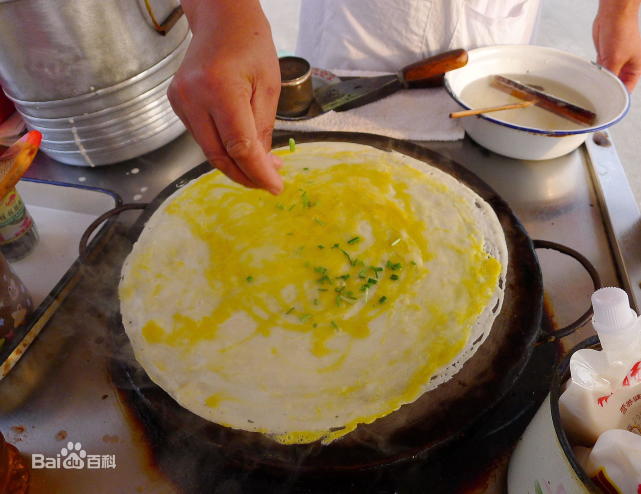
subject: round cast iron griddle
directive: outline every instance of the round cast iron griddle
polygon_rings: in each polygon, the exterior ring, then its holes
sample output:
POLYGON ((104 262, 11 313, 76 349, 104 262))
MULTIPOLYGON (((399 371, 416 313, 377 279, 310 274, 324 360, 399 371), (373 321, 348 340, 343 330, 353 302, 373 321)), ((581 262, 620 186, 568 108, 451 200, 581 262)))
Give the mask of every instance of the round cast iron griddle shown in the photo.
MULTIPOLYGON (((538 336, 542 318, 543 292, 541 273, 531 240, 508 206, 487 184, 458 164, 418 145, 384 137, 365 134, 325 132, 293 135, 297 142, 339 141, 369 145, 386 151, 393 150, 426 162, 450 174, 473 190, 492 206, 504 230, 509 258, 505 296, 502 308, 487 339, 453 378, 393 413, 367 425, 361 425, 353 432, 326 446, 315 443, 308 445, 282 445, 259 433, 230 429, 205 420, 183 408, 150 380, 135 360, 115 362, 125 371, 127 386, 135 396, 136 406, 149 424, 177 430, 194 431, 187 434, 185 447, 201 452, 208 450, 250 464, 289 470, 318 472, 359 470, 393 463, 418 456, 427 457, 445 444, 457 440, 470 431, 476 422, 505 396, 527 364, 538 336)), ((178 188, 211 169, 209 163, 203 163, 167 187, 150 203, 129 233, 132 243, 138 238, 146 222, 162 202, 178 188)), ((121 350, 129 345, 119 317, 114 326, 114 342, 121 350)), ((274 148, 287 145, 290 134, 274 138, 274 148)))

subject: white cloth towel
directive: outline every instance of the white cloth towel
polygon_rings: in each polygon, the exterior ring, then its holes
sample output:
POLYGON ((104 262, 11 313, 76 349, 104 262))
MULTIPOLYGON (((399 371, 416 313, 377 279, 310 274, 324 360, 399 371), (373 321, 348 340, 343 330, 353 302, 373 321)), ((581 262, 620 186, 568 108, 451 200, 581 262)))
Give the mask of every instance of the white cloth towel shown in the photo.
MULTIPOLYGON (((342 131, 372 133, 398 139, 417 140, 446 141, 462 139, 465 132, 456 119, 449 119, 449 113, 461 109, 443 88, 401 90, 380 100, 351 110, 340 112, 331 111, 310 119, 295 121, 276 120, 275 128, 279 130, 302 131, 342 131)), ((336 71, 334 73, 340 77, 349 76, 365 76, 382 75, 378 73, 355 71, 336 71)))

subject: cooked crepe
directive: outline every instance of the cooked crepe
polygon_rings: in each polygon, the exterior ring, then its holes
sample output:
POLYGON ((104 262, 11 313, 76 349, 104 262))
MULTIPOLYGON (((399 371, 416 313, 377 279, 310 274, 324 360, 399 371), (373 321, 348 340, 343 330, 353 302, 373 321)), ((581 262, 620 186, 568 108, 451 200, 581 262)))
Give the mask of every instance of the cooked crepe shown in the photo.
POLYGON ((122 319, 137 359, 152 379, 184 407, 203 418, 231 428, 260 432, 283 444, 327 443, 394 411, 451 378, 487 337, 502 303, 507 263, 507 250, 502 229, 491 207, 469 188, 435 167, 401 154, 351 143, 297 144, 295 152, 281 150, 285 191, 278 196, 236 185, 216 170, 199 177, 169 197, 150 218, 124 265, 120 289, 122 319))

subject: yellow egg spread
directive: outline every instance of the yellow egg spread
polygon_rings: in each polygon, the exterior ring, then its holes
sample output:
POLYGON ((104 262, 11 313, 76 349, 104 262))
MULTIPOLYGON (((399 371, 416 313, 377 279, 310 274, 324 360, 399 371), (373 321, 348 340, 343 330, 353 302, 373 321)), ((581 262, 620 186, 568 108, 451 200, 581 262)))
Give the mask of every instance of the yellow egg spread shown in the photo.
POLYGON ((298 145, 295 152, 283 151, 285 192, 277 196, 235 185, 218 172, 207 173, 175 194, 153 215, 124 266, 120 292, 124 325, 137 357, 151 378, 186 408, 221 425, 263 433, 284 444, 307 443, 322 440, 325 444, 414 400, 433 385, 431 378, 470 349, 470 335, 487 334, 495 315, 489 310, 503 299, 498 280, 505 275, 506 252, 498 221, 483 200, 442 172, 398 154, 360 146, 335 144, 298 145))

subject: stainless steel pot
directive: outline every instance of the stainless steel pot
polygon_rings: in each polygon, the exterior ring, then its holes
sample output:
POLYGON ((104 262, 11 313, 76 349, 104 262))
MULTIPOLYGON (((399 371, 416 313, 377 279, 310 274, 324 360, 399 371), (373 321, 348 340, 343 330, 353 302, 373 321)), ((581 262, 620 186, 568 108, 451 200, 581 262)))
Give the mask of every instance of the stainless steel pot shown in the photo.
POLYGON ((181 134, 186 129, 172 110, 166 95, 166 90, 186 51, 191 36, 185 17, 178 19, 170 29, 160 27, 156 20, 179 16, 178 0, 85 0, 80 4, 71 0, 60 0, 53 3, 46 0, 0 0, 0 84, 30 127, 43 132, 42 151, 63 163, 84 166, 102 165, 126 160, 160 147, 181 134))

